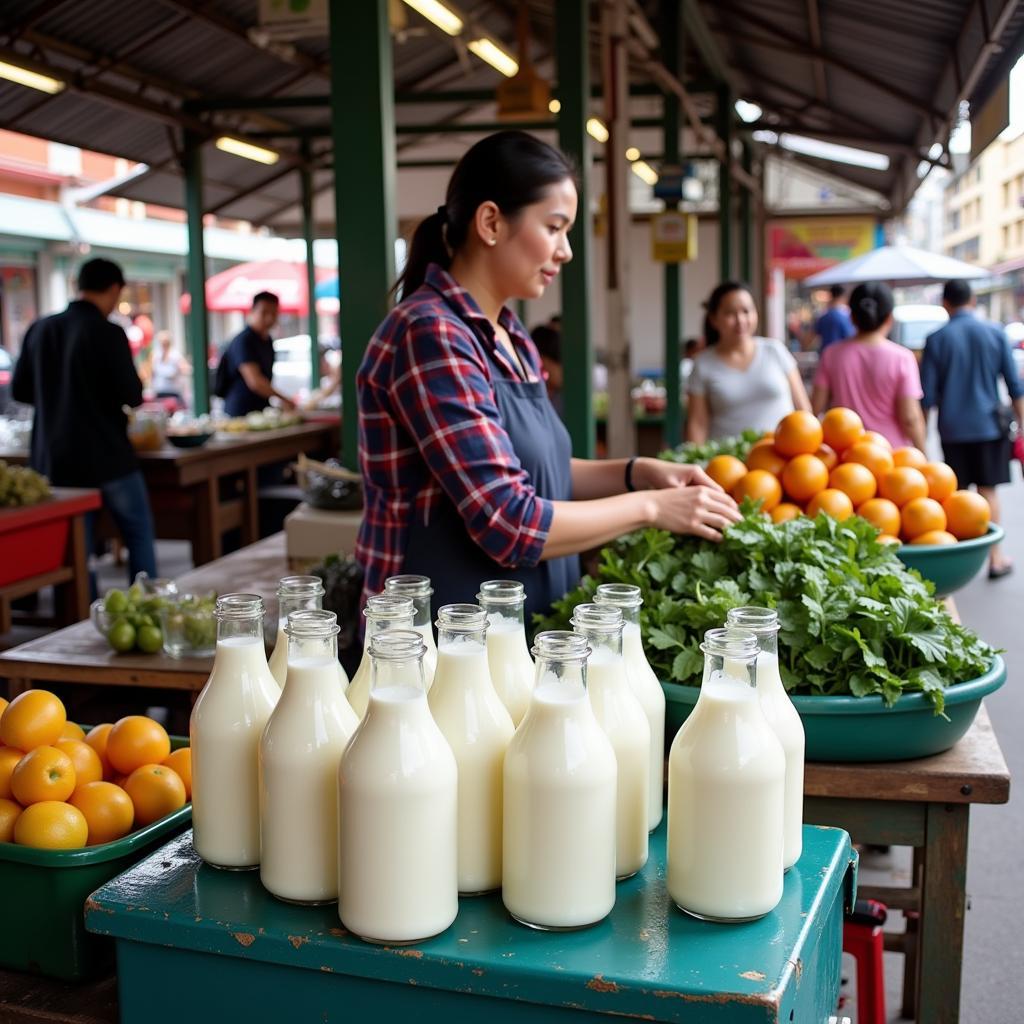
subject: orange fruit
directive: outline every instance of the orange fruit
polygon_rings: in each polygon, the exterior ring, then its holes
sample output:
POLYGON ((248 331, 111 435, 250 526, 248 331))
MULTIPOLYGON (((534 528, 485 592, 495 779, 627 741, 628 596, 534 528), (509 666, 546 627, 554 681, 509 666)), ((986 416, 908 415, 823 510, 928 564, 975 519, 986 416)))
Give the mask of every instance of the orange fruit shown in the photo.
POLYGON ((14 748, 4 747, 0 749, 0 798, 12 798, 10 779, 15 767, 24 756, 23 752, 14 748))
POLYGON ((929 462, 919 468, 922 474, 928 482, 929 490, 928 496, 940 502, 944 502, 958 488, 958 482, 955 472, 946 463, 934 462, 929 462))
POLYGON ((918 448, 911 446, 903 446, 894 449, 892 454, 896 468, 904 466, 920 469, 928 463, 926 455, 918 448))
POLYGON ((796 456, 787 463, 782 474, 782 483, 786 493, 798 502, 806 501, 828 486, 829 474, 827 467, 818 457, 812 454, 802 454, 796 456))
POLYGON ((911 543, 914 545, 952 545, 958 542, 956 537, 947 531, 943 530, 932 530, 915 537, 911 543))
POLYGON ((69 757, 75 769, 76 787, 103 779, 103 765, 99 756, 92 747, 83 741, 72 739, 60 739, 55 746, 69 757))
POLYGON ((901 510, 902 531, 905 538, 911 541, 922 534, 932 531, 946 530, 947 518, 942 506, 932 498, 920 497, 909 501, 901 510))
POLYGON ((162 763, 176 772, 181 779, 185 787, 187 801, 191 800, 192 790, 191 759, 191 750, 186 746, 171 753, 162 763))
POLYGON ((41 746, 52 746, 61 736, 66 720, 66 713, 62 702, 53 694, 44 690, 29 690, 16 697, 7 707, 0 718, 0 737, 5 745, 27 752, 41 746))
POLYGON ((829 471, 835 468, 838 463, 838 455, 828 444, 822 444, 814 454, 824 463, 829 471))
POLYGON ((827 412, 822 421, 824 443, 840 454, 859 440, 864 432, 863 422, 857 413, 845 407, 836 407, 827 412))
POLYGON ((956 490, 942 503, 948 522, 948 530, 959 540, 969 539, 981 536, 986 533, 991 517, 991 512, 986 499, 976 492, 965 490, 956 490))
POLYGON ((883 498, 873 498, 857 506, 856 510, 858 515, 865 519, 881 531, 881 534, 897 537, 901 529, 901 517, 899 507, 890 500, 883 498))
POLYGON ((893 449, 893 446, 886 436, 876 431, 866 431, 860 440, 862 442, 875 444, 883 448, 891 453, 893 449))
POLYGON ((73 722, 67 721, 62 731, 61 738, 68 739, 85 740, 85 733, 81 726, 73 722))
POLYGON ((892 534, 882 533, 876 539, 879 544, 894 545, 901 545, 902 543, 898 537, 892 534))
POLYGON ((894 467, 893 459, 889 450, 869 441, 859 441, 843 453, 842 460, 845 464, 851 462, 866 466, 878 480, 894 467))
POLYGON ((14 830, 14 841, 21 845, 45 849, 76 849, 85 847, 88 835, 88 825, 81 811, 67 803, 48 800, 31 805, 24 810, 18 818, 14 830))
POLYGON ((113 727, 112 723, 103 723, 92 728, 84 739, 98 754, 104 767, 104 777, 109 779, 113 772, 107 759, 106 750, 110 731, 113 727))
POLYGON ((134 806, 131 799, 125 791, 110 782, 94 781, 78 788, 68 802, 83 814, 88 826, 88 845, 92 846, 117 840, 128 834, 132 829, 134 818, 134 806))
POLYGON ((12 795, 20 803, 25 806, 44 801, 64 801, 73 793, 76 783, 75 766, 68 755, 55 747, 46 746, 36 748, 25 755, 15 767, 10 780, 12 795))
POLYGON ((782 523, 797 518, 803 514, 802 510, 798 505, 784 502, 779 504, 771 511, 770 516, 771 520, 777 524, 782 523))
POLYGON ((762 442, 774 443, 775 433, 774 431, 767 431, 762 434, 757 443, 764 443, 762 442))
POLYGON ((858 507, 874 497, 877 487, 876 479, 868 467, 856 462, 844 462, 833 470, 829 476, 828 487, 842 491, 849 496, 854 506, 858 507))
MULTIPOLYGON (((3 710, 7 707, 9 702, 6 698, 0 697, 0 716, 2 716, 3 710)), ((0 745, 3 745, 1 740, 0 745)))
POLYGON ((927 481, 923 474, 917 469, 909 466, 897 466, 884 475, 879 482, 879 493, 883 497, 902 507, 914 498, 928 497, 929 490, 927 481))
POLYGON ((748 455, 746 465, 749 470, 760 470, 768 472, 776 476, 780 475, 786 464, 786 459, 775 451, 773 444, 769 443, 760 443, 754 446, 748 455))
POLYGON ((813 454, 823 443, 823 426, 811 412, 797 410, 787 415, 781 420, 776 428, 774 446, 777 452, 784 457, 791 458, 801 454, 813 454))
POLYGON ((782 487, 777 478, 771 473, 765 470, 753 469, 740 479, 730 493, 737 502, 741 502, 745 498, 761 501, 761 511, 770 513, 780 503, 782 496, 782 487))
POLYGON ((183 782, 174 770, 161 764, 148 764, 134 770, 125 783, 124 789, 131 799, 135 812, 135 823, 140 827, 150 824, 183 807, 186 802, 186 790, 183 782))
POLYGON ((162 725, 144 716, 134 715, 121 718, 111 729, 107 740, 106 755, 108 763, 118 773, 129 774, 143 765, 159 764, 170 754, 170 740, 162 725))
POLYGON ((835 488, 826 488, 815 495, 809 502, 807 506, 807 515, 813 518, 817 516, 819 512, 823 512, 837 520, 844 520, 854 514, 853 502, 845 492, 835 488))
POLYGON ((12 799, 0 798, 0 843, 8 843, 13 842, 15 824, 22 811, 22 807, 12 799))
POLYGON ((706 469, 707 474, 727 492, 747 473, 747 468, 742 461, 733 455, 723 454, 712 458, 708 463, 706 469))

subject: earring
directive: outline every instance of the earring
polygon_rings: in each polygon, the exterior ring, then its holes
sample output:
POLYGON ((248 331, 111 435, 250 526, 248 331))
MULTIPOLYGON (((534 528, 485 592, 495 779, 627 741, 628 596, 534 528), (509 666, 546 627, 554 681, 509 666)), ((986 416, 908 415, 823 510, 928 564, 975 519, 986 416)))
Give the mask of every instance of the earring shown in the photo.
POLYGON ((493 247, 496 243, 496 238, 491 238, 487 239, 487 244, 493 247))

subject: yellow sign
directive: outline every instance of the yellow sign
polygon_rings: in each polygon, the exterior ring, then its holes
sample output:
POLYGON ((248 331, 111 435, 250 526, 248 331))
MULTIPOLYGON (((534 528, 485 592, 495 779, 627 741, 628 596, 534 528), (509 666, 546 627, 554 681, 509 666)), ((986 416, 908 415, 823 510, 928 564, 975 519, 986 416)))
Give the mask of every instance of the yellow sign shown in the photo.
POLYGON ((824 216, 772 220, 768 227, 768 259, 772 269, 782 269, 787 277, 799 279, 870 251, 876 247, 876 221, 870 217, 845 217, 824 216))
POLYGON ((651 223, 651 254, 654 261, 669 263, 677 263, 695 260, 697 255, 697 221, 695 215, 673 210, 667 210, 653 217, 651 223))

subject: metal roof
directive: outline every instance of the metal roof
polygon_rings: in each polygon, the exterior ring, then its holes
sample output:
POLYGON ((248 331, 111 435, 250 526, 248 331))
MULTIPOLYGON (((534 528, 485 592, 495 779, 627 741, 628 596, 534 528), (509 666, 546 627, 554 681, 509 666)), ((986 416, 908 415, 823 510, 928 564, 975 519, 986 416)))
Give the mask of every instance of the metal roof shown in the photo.
MULTIPOLYGON (((810 135, 888 153, 890 169, 879 171, 799 158, 886 196, 893 212, 901 211, 917 186, 920 160, 937 143, 944 148, 962 99, 983 99, 1024 48, 1024 0, 720 0, 683 0, 688 41, 687 83, 705 114, 714 109, 708 83, 724 76, 737 96, 758 103, 765 112, 756 128, 810 135)), ((189 105, 216 97, 271 99, 328 94, 327 38, 268 44, 258 31, 258 0, 90 0, 5 0, 0 15, 0 60, 9 59, 65 80, 68 88, 52 98, 0 80, 0 126, 148 164, 149 172, 111 189, 111 193, 166 206, 183 206, 184 192, 180 163, 183 130, 266 139, 266 134, 327 125, 327 110, 321 107, 230 111, 204 111, 189 105)), ((494 104, 476 98, 426 103, 403 102, 418 92, 493 90, 500 76, 398 2, 393 32, 399 128, 494 118, 494 104)), ((277 227, 298 223, 300 143, 284 136, 272 142, 284 159, 269 168, 204 147, 204 205, 209 212, 277 227)), ((515 0, 461 0, 466 17, 509 46, 514 38, 515 0)), ((399 161, 455 159, 473 137, 400 134, 399 161)), ((553 76, 554 0, 531 0, 531 57, 541 72, 553 76)), ((331 221, 329 136, 312 141, 319 220, 331 221)), ((660 0, 645 0, 635 11, 657 25, 660 0)), ((592 16, 593 77, 599 82, 596 22, 592 16)), ((638 65, 630 71, 634 84, 648 81, 638 65)))

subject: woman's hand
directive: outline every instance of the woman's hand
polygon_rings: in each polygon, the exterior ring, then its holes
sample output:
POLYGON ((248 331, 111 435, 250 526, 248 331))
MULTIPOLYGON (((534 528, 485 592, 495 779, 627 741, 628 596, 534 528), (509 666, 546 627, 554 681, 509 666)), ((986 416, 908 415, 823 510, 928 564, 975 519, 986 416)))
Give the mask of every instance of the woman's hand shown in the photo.
POLYGON ((700 466, 675 463, 661 459, 641 457, 633 463, 632 479, 635 490, 654 490, 673 487, 682 487, 699 486, 709 488, 724 493, 721 487, 709 477, 700 466))
POLYGON ((722 532, 728 525, 741 521, 741 516, 735 501, 718 486, 688 485, 669 486, 645 493, 643 497, 647 500, 648 518, 651 526, 677 533, 691 535, 714 541, 722 540, 722 532))

